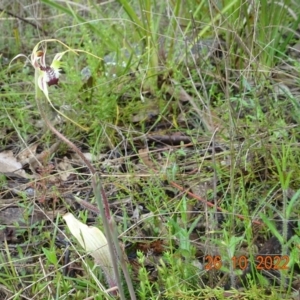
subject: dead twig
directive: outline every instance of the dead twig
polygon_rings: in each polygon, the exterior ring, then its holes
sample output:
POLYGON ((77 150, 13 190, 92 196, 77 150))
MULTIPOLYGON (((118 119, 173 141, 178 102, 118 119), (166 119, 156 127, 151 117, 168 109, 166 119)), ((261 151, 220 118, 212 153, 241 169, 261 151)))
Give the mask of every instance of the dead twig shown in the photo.
POLYGON ((6 10, 2 8, 0 8, 0 12, 4 12, 6 14, 22 21, 32 26, 37 29, 37 30, 41 32, 46 36, 48 36, 48 32, 46 31, 37 24, 34 23, 24 18, 17 15, 6 10))

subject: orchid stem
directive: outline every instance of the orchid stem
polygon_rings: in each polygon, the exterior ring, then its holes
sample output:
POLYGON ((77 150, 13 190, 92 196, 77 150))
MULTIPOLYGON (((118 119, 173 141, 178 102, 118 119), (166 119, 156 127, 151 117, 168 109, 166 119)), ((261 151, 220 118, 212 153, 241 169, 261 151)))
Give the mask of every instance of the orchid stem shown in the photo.
POLYGON ((75 144, 74 144, 56 129, 51 123, 48 119, 41 105, 39 98, 40 91, 36 84, 36 100, 37 106, 42 118, 47 126, 53 133, 73 150, 81 159, 87 167, 92 175, 92 184, 94 192, 99 208, 101 217, 103 221, 104 230, 106 235, 109 249, 110 253, 116 257, 112 259, 115 276, 118 287, 120 297, 122 300, 126 300, 121 280, 117 263, 119 259, 132 300, 136 299, 132 284, 127 268, 118 240, 118 235, 112 218, 110 213, 108 201, 103 187, 102 187, 100 178, 95 169, 92 165, 78 148, 75 144))

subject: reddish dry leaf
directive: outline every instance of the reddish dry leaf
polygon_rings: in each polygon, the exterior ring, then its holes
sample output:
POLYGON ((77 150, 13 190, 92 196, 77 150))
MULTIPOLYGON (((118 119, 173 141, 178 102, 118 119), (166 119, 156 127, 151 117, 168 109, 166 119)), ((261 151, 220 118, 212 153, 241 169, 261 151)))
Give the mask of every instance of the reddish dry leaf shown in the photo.
POLYGON ((148 243, 137 243, 136 245, 136 249, 141 251, 146 254, 150 252, 155 255, 158 255, 163 253, 165 249, 164 245, 162 240, 158 240, 148 243))

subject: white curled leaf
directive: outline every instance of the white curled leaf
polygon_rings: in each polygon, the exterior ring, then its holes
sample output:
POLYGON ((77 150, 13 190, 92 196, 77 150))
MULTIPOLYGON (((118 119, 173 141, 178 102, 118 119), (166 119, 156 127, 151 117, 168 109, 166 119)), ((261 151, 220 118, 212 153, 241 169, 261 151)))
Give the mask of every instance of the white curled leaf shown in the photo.
POLYGON ((110 253, 106 237, 104 235, 101 230, 96 227, 86 225, 75 218, 73 214, 67 212, 63 217, 66 222, 69 229, 72 234, 87 253, 91 255, 94 259, 96 264, 100 266, 104 273, 107 281, 110 287, 116 286, 116 280, 113 268, 112 257, 110 253))

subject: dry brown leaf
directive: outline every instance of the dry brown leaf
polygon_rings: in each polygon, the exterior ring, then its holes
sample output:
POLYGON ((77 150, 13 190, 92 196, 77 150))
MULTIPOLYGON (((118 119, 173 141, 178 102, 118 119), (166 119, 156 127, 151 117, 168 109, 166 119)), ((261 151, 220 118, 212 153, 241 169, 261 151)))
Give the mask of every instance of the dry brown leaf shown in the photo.
POLYGON ((33 156, 34 158, 36 154, 36 150, 38 146, 38 143, 34 143, 30 145, 29 145, 23 150, 19 153, 18 154, 16 157, 18 160, 22 165, 23 166, 28 163, 29 164, 33 156))
POLYGON ((58 173, 62 181, 67 181, 69 176, 74 172, 73 166, 72 165, 67 157, 64 157, 62 161, 59 164, 58 162, 57 169, 58 173))
POLYGON ((13 173, 20 176, 24 178, 29 178, 30 176, 22 169, 22 165, 21 163, 17 161, 16 157, 14 157, 13 152, 14 151, 9 150, 8 151, 4 151, 0 153, 0 173, 5 174, 9 173, 13 173))
POLYGON ((22 165, 27 164, 29 164, 31 170, 34 174, 36 173, 36 169, 39 168, 47 163, 52 154, 55 153, 58 148, 60 144, 60 141, 59 141, 55 143, 48 149, 46 149, 40 153, 35 155, 30 156, 26 159, 22 161, 22 165))
POLYGON ((54 218, 53 213, 52 211, 48 212, 43 212, 38 210, 34 210, 30 213, 29 214, 28 209, 16 206, 11 206, 7 207, 2 207, 0 211, 0 223, 3 225, 11 225, 15 223, 19 223, 19 225, 23 225, 27 224, 26 218, 26 214, 29 221, 28 222, 32 224, 47 219, 47 216, 52 219, 54 218))
POLYGON ((155 165, 151 160, 149 156, 149 150, 146 148, 138 150, 139 156, 141 160, 145 165, 151 169, 155 170, 156 169, 155 165))

